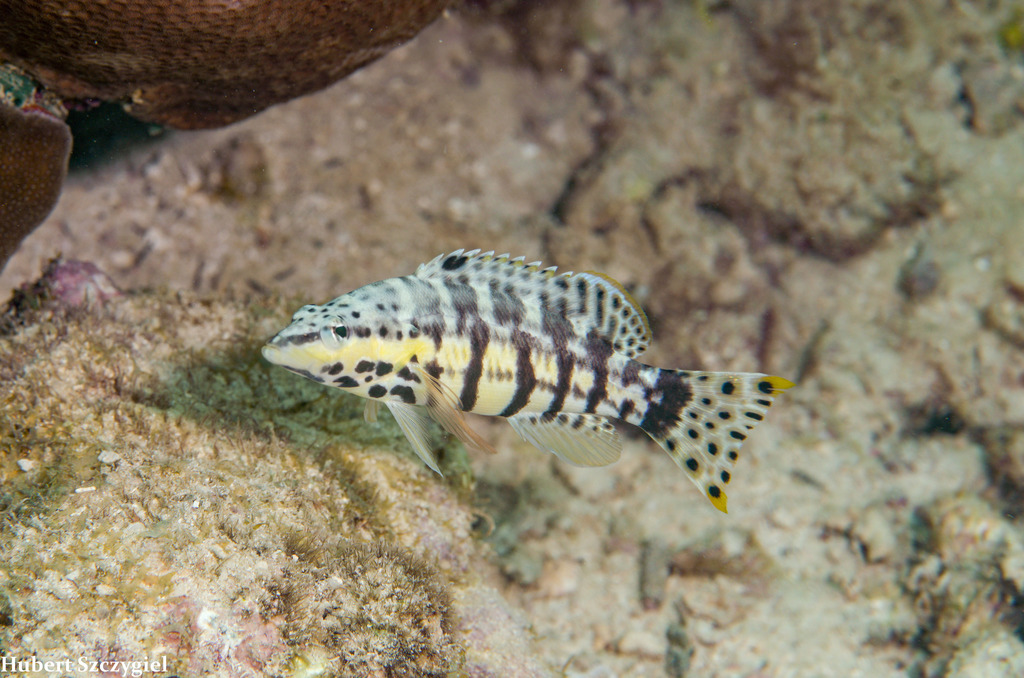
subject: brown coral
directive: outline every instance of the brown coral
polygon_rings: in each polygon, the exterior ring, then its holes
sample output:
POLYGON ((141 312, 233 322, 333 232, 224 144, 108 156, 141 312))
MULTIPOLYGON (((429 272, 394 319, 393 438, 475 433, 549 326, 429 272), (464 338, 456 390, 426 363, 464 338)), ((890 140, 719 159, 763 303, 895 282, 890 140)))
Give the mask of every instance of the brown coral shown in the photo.
POLYGON ((71 146, 70 132, 62 121, 35 109, 22 109, 0 103, 0 170, 0 268, 14 252, 20 243, 51 211, 60 194, 71 146))
POLYGON ((327 86, 407 40, 441 13, 446 0, 364 1, 276 0, 199 1, 163 0, 141 3, 118 0, 0 0, 0 56, 20 65, 62 97, 72 99, 92 98, 130 101, 130 111, 138 117, 179 128, 216 127, 234 122, 276 104, 327 86))

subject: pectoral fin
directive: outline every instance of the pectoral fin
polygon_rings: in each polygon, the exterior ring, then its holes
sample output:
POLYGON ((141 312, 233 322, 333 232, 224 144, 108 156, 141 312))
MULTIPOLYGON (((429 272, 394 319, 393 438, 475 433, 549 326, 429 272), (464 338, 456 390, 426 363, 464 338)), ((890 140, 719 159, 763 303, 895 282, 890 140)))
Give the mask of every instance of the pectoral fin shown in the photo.
POLYGON ((508 421, 524 440, 543 450, 553 453, 567 463, 583 467, 602 466, 618 461, 622 446, 617 430, 605 417, 587 414, 560 414, 552 416, 529 414, 511 416, 508 421))
POLYGON ((426 407, 431 416, 437 421, 449 432, 469 447, 495 454, 494 448, 484 439, 469 427, 464 414, 459 408, 460 402, 456 394, 438 380, 420 368, 416 368, 417 373, 427 388, 427 396, 426 407))
POLYGON ((439 468, 436 457, 429 443, 430 437, 430 419, 425 411, 417 406, 396 402, 388 402, 387 405, 418 456, 423 460, 425 464, 438 474, 443 475, 439 468))

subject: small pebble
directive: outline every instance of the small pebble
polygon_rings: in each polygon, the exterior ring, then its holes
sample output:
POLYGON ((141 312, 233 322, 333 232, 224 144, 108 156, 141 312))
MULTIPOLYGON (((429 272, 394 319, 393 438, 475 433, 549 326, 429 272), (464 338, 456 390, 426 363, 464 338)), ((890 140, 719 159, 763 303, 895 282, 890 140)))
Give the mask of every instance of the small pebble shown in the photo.
POLYGON ((104 584, 100 584, 95 587, 94 591, 97 595, 104 596, 110 596, 116 593, 116 589, 108 585, 104 584))
POLYGON ((19 459, 16 463, 20 470, 27 473, 33 470, 38 466, 38 462, 36 460, 28 459, 19 459))
POLYGON ((98 461, 103 464, 113 464, 121 459, 121 455, 109 450, 105 450, 98 455, 98 461))
POLYGON ((647 610, 657 609, 663 603, 669 571, 670 552, 664 542, 658 539, 650 539, 643 542, 640 555, 640 596, 643 607, 647 610))
POLYGON ((908 299, 917 300, 928 296, 936 290, 940 282, 941 272, 934 260, 923 246, 919 245, 900 269, 897 287, 908 299))
POLYGON ((545 563, 542 574, 537 583, 540 590, 549 597, 557 597, 566 596, 576 592, 579 584, 580 567, 578 563, 570 560, 560 560, 552 562, 545 563))
POLYGON ((684 678, 688 673, 695 650, 693 643, 688 633, 684 622, 669 624, 666 634, 668 646, 665 657, 665 668, 667 675, 673 678, 684 678))
POLYGON ((665 643, 662 638, 650 632, 639 630, 631 630, 622 636, 616 645, 618 652, 624 654, 636 655, 650 657, 661 657, 665 652, 665 643))
POLYGON ((86 307, 103 302, 123 295, 110 278, 93 263, 74 260, 63 260, 58 258, 50 262, 45 269, 41 282, 47 284, 52 298, 64 306, 73 308, 86 307))
POLYGON ((856 520, 851 529, 851 535, 861 546, 865 562, 874 563, 892 560, 899 546, 899 542, 895 527, 894 517, 883 506, 871 505, 856 520))
POLYGON ((522 547, 515 547, 509 555, 503 559, 501 565, 503 573, 519 584, 525 586, 535 584, 542 573, 543 565, 541 557, 530 550, 522 547))

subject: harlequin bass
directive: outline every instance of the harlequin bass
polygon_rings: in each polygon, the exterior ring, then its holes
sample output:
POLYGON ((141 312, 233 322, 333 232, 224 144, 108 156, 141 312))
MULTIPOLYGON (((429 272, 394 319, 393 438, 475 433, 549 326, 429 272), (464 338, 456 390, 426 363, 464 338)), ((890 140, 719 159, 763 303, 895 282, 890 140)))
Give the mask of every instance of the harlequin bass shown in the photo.
POLYGON ((794 384, 783 378, 761 374, 662 369, 637 362, 652 338, 645 312, 617 281, 595 272, 562 272, 507 255, 459 250, 420 265, 414 274, 371 283, 322 305, 305 305, 293 315, 291 323, 261 349, 267 360, 310 379, 367 398, 365 418, 374 422, 380 403, 386 404, 420 458, 433 470, 440 473, 429 439, 430 417, 471 447, 491 450, 490 445, 467 425, 464 412, 505 418, 524 440, 577 466, 602 466, 618 460, 622 445, 612 419, 639 426, 664 449, 719 511, 727 511, 726 491, 743 444, 752 429, 763 420, 776 395, 794 384))

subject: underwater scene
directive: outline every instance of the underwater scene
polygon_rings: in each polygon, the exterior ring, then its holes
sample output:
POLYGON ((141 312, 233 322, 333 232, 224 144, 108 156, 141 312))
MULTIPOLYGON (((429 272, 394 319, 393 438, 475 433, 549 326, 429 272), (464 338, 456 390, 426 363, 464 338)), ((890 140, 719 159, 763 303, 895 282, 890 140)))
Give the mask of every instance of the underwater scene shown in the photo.
POLYGON ((1020 678, 1024 670, 1024 4, 1009 0, 363 0, 0 1, 0 676, 623 678, 795 678, 799 677, 1020 678))

